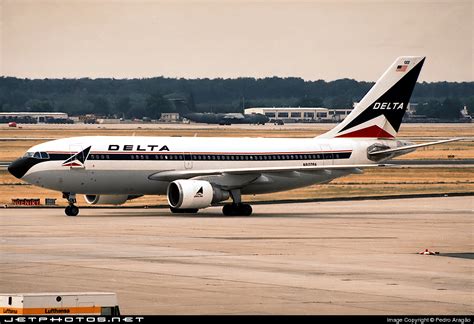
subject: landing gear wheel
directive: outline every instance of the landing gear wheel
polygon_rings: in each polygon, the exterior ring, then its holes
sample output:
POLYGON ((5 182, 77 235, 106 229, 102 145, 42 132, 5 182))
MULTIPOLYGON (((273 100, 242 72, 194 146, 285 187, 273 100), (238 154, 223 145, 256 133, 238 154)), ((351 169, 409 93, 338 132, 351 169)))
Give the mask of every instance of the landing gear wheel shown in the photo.
POLYGON ((240 207, 241 209, 242 215, 245 216, 249 216, 251 215, 253 210, 252 209, 251 205, 242 203, 240 207))
POLYGON ((173 213, 193 213, 191 214, 197 213, 199 209, 180 209, 172 207, 170 207, 170 211, 173 213))
POLYGON ((235 210, 231 207, 235 204, 225 204, 223 207, 222 211, 225 216, 234 216, 233 211, 235 210))
POLYGON ((252 213, 252 209, 251 205, 243 203, 238 203, 240 204, 231 203, 233 204, 225 204, 222 210, 223 214, 226 216, 250 216, 252 213))
POLYGON ((79 208, 77 206, 73 205, 70 205, 65 208, 65 214, 68 216, 77 216, 79 213, 79 208))

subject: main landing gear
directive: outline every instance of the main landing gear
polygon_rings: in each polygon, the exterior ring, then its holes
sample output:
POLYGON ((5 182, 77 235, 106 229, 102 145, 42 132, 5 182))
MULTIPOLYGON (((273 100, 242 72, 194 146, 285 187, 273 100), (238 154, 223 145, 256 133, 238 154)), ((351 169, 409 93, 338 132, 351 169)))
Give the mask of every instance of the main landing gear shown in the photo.
POLYGON ((223 214, 226 216, 250 216, 252 213, 252 209, 251 205, 247 204, 241 202, 241 194, 240 189, 235 189, 237 190, 231 190, 230 192, 233 202, 228 204, 225 204, 222 210, 223 214))
POLYGON ((69 204, 65 209, 65 214, 68 216, 77 216, 79 213, 79 208, 73 204, 76 203, 76 195, 73 193, 63 193, 63 198, 65 198, 68 200, 68 204, 69 204))

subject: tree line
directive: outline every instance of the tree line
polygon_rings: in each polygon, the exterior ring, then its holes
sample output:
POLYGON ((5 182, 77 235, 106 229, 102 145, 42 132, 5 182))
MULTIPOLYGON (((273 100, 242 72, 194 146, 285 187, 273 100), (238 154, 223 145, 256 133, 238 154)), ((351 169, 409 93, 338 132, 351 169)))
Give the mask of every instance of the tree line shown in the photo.
MULTIPOLYGON (((91 114, 129 118, 139 118, 143 117, 158 118, 162 112, 181 112, 185 110, 200 112, 242 112, 245 107, 268 107, 279 106, 345 108, 351 108, 353 103, 360 100, 372 86, 372 82, 357 81, 352 79, 343 79, 327 82, 323 80, 307 81, 300 78, 287 78, 273 77, 257 79, 253 78, 218 79, 190 79, 161 77, 141 79, 91 79, 87 78, 75 79, 23 79, 11 77, 0 77, 0 111, 6 112, 21 111, 60 111, 75 115, 91 114)), ((417 113, 434 118, 455 119, 464 105, 474 112, 474 82, 438 82, 428 83, 417 83, 411 102, 418 102, 417 113)))

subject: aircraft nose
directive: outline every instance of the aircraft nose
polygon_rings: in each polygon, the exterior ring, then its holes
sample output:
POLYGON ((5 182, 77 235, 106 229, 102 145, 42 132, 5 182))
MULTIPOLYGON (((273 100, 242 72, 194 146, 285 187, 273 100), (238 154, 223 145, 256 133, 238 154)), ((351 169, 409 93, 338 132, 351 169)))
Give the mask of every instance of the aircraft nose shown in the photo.
POLYGON ((7 169, 14 176, 19 179, 21 179, 31 166, 28 162, 28 158, 20 158, 10 163, 10 164, 7 169))

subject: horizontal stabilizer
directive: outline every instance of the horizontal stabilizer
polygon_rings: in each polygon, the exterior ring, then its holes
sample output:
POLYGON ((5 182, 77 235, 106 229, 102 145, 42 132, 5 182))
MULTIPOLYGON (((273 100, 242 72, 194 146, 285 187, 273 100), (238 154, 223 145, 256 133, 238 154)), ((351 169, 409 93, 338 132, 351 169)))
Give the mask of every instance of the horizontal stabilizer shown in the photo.
POLYGON ((445 140, 434 142, 432 142, 420 144, 408 145, 400 147, 389 149, 385 149, 376 151, 368 152, 369 155, 374 156, 384 154, 399 152, 408 151, 413 151, 421 147, 430 146, 445 143, 457 141, 462 140, 462 138, 456 138, 454 139, 445 140))

